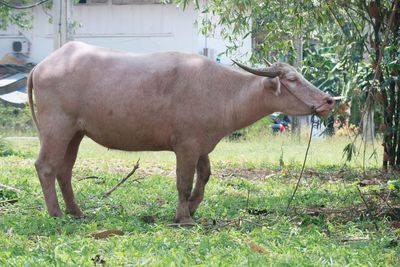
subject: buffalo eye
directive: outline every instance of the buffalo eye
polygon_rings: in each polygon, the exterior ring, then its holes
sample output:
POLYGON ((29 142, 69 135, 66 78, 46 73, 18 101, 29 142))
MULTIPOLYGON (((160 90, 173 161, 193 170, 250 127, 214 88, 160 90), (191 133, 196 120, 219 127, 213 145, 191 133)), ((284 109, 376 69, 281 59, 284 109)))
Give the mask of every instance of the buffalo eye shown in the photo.
POLYGON ((292 82, 293 82, 297 81, 297 77, 295 76, 289 76, 287 79, 292 82))

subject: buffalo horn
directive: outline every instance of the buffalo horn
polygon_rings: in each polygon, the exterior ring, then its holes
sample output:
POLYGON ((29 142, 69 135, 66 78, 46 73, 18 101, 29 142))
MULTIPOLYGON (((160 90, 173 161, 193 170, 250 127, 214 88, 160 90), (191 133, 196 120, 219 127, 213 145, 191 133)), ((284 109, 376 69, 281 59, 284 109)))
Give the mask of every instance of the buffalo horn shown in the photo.
POLYGON ((254 69, 244 65, 234 60, 232 60, 233 62, 241 68, 249 72, 259 76, 263 76, 271 78, 274 78, 280 75, 281 73, 278 71, 272 71, 264 70, 254 69))
POLYGON ((264 58, 263 60, 268 67, 269 67, 273 64, 272 63, 268 61, 268 60, 264 58))

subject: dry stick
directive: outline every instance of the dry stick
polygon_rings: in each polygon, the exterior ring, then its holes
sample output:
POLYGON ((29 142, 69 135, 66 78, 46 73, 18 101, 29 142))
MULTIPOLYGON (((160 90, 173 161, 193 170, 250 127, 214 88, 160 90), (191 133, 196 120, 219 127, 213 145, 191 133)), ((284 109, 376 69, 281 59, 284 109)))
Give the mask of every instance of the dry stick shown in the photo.
POLYGON ((21 193, 22 192, 21 190, 14 187, 8 185, 0 184, 0 188, 1 188, 13 191, 17 193, 21 193))
MULTIPOLYGON (((139 164, 140 158, 139 158, 132 171, 116 185, 114 187, 104 194, 105 197, 107 197, 120 186, 131 176, 132 176, 139 167, 139 164)), ((136 181, 140 180, 138 179, 134 180, 136 181)), ((142 177, 141 179, 143 179, 142 177)))
POLYGON ((75 180, 80 181, 90 179, 98 179, 103 180, 103 178, 96 176, 87 176, 85 177, 78 178, 75 180))
POLYGON ((19 199, 10 199, 6 200, 0 201, 0 206, 4 205, 5 204, 13 204, 19 201, 17 200, 19 199))
POLYGON ((376 222, 375 222, 372 210, 368 204, 361 191, 357 185, 356 187, 359 193, 360 197, 365 205, 370 215, 373 216, 372 220, 375 227, 378 232, 379 230, 379 228, 376 222))
POLYGON ((361 237, 347 237, 349 238, 344 238, 339 241, 346 243, 347 242, 353 242, 364 241, 369 240, 369 238, 361 237))
POLYGON ((314 125, 313 123, 313 119, 315 115, 314 114, 312 118, 310 134, 308 144, 305 155, 301 171, 297 181, 297 183, 292 195, 289 201, 286 209, 286 213, 287 213, 293 200, 296 193, 298 189, 301 179, 302 178, 306 162, 310 146, 313 132, 314 125))
MULTIPOLYGON (((397 213, 393 206, 388 202, 388 198, 386 198, 386 199, 382 197, 379 193, 375 193, 375 195, 379 197, 389 208, 392 212, 393 215, 399 220, 400 220, 400 218, 397 213)), ((389 190, 388 196, 390 195, 390 191, 389 190)))
POLYGON ((249 188, 247 194, 246 207, 247 211, 249 208, 249 201, 250 193, 250 189, 249 188))

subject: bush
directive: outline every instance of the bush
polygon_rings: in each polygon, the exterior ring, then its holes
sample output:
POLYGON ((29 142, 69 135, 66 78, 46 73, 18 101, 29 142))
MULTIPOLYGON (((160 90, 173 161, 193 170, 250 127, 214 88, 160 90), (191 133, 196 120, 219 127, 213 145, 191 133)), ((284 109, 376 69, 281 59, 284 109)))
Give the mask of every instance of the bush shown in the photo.
POLYGON ((1 157, 9 156, 14 155, 18 153, 16 151, 12 149, 11 144, 4 139, 4 138, 0 136, 0 157, 1 157))
POLYGON ((23 107, 22 108, 13 106, 8 104, 0 103, 0 133, 22 133, 33 132, 34 128, 32 122, 30 113, 29 106, 23 107))
POLYGON ((272 131, 271 127, 272 121, 270 117, 271 116, 267 116, 247 127, 234 132, 230 135, 228 136, 228 140, 233 141, 239 140, 243 140, 256 139, 263 136, 268 136, 272 135, 272 131))
POLYGON ((336 136, 342 137, 342 136, 346 137, 350 135, 350 136, 354 136, 360 132, 359 127, 355 126, 357 125, 351 124, 348 126, 345 125, 340 128, 337 128, 335 131, 336 136))

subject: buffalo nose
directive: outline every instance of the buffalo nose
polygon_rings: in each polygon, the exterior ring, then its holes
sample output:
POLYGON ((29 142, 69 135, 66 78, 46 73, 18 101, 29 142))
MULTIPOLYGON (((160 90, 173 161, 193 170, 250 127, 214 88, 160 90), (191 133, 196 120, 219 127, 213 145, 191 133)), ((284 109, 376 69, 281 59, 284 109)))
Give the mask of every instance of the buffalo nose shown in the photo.
POLYGON ((326 104, 328 104, 330 106, 334 106, 335 104, 335 99, 331 97, 328 97, 326 100, 326 104))

